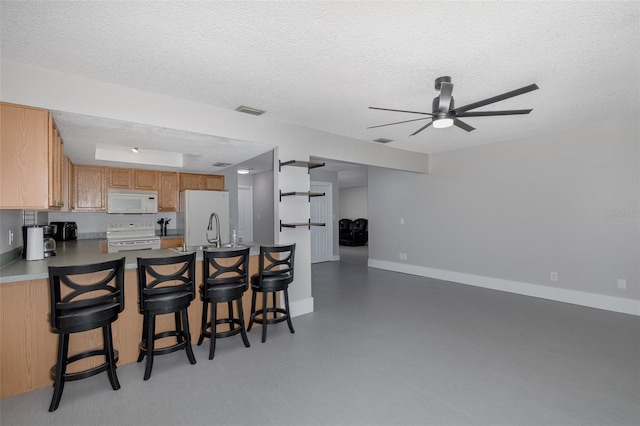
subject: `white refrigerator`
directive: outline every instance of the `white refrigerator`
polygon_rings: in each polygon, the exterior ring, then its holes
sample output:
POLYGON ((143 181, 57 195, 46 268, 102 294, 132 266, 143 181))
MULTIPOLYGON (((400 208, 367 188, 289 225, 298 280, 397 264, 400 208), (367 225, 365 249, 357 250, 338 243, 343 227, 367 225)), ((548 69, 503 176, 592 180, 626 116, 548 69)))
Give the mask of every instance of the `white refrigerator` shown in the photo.
POLYGON ((188 247, 207 245, 212 244, 207 240, 216 238, 216 221, 212 213, 216 213, 219 218, 219 228, 221 245, 230 243, 229 224, 229 193, 225 191, 193 190, 180 191, 180 211, 176 214, 177 221, 177 225, 182 227, 184 234, 184 244, 188 247), (207 229, 211 221, 211 230, 207 229))

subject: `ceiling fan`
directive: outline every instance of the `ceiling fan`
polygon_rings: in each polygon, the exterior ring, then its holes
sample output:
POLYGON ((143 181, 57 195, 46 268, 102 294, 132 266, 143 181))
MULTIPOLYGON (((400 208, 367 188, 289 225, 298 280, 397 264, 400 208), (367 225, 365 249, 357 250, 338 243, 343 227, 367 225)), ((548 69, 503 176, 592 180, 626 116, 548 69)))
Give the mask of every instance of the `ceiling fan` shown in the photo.
POLYGON ((454 99, 452 95, 453 84, 450 76, 444 76, 435 80, 435 89, 440 91, 440 95, 433 100, 431 113, 425 112, 401 110, 385 108, 369 107, 371 109, 426 115, 431 116, 420 118, 390 123, 368 127, 368 129, 381 127, 410 122, 431 119, 431 121, 411 134, 411 136, 415 135, 422 131, 431 125, 435 128, 445 128, 454 125, 463 129, 469 132, 475 130, 475 128, 460 120, 459 117, 472 117, 529 114, 533 109, 519 110, 487 111, 469 111, 477 108, 523 94, 535 90, 539 88, 535 83, 506 93, 460 107, 454 109, 454 99))

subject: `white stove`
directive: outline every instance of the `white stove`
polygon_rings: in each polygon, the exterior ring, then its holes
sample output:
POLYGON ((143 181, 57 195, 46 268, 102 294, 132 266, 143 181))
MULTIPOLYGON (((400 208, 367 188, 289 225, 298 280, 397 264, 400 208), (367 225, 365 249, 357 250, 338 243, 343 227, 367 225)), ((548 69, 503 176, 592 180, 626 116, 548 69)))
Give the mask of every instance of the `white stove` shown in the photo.
POLYGON ((106 233, 107 239, 107 249, 108 253, 115 253, 125 251, 139 250, 160 249, 160 237, 155 235, 155 226, 153 222, 149 221, 143 222, 133 222, 111 223, 107 224, 107 229, 106 233))

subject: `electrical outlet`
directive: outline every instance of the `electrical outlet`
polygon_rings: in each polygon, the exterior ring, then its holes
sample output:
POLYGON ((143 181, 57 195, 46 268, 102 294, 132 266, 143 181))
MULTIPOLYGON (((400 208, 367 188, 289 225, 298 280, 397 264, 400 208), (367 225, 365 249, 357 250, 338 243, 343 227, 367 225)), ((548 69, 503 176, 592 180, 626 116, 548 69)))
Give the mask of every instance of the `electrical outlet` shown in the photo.
POLYGON ((403 258, 403 254, 401 251, 399 254, 399 259, 402 260, 403 258))
POLYGON ((9 246, 12 246, 14 242, 14 234, 13 230, 9 229, 8 233, 9 237, 9 246))
POLYGON ((556 272, 551 272, 550 275, 550 280, 556 282, 557 282, 559 278, 558 277, 558 273, 556 272))
POLYGON ((405 220, 404 218, 400 218, 400 224, 403 225, 405 224, 405 220))
POLYGON ((626 279, 617 279, 617 285, 618 289, 627 289, 627 286, 626 279))
POLYGON ((408 254, 404 253, 403 260, 407 260, 407 255, 408 254))

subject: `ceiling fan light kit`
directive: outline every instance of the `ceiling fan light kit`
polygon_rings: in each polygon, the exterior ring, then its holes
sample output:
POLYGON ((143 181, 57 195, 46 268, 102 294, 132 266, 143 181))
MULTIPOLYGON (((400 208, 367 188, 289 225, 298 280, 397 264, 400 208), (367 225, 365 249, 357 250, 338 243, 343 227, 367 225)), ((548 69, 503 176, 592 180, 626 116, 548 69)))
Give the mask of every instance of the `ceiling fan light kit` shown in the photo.
POLYGON ((432 100, 432 113, 424 112, 374 107, 368 107, 372 109, 425 115, 430 116, 414 119, 401 121, 368 127, 368 129, 381 127, 410 122, 431 119, 428 123, 411 134, 411 136, 416 135, 431 125, 435 128, 446 128, 454 125, 468 132, 475 130, 475 128, 460 120, 459 117, 477 117, 486 116, 519 115, 529 114, 533 109, 519 110, 487 111, 469 111, 477 108, 514 97, 540 88, 535 84, 533 84, 480 101, 460 107, 455 108, 454 100, 452 96, 453 84, 450 76, 444 76, 435 79, 435 89, 440 91, 440 95, 432 100))

